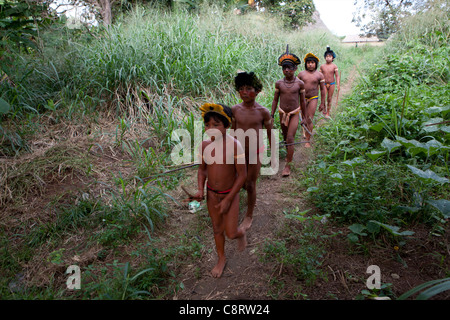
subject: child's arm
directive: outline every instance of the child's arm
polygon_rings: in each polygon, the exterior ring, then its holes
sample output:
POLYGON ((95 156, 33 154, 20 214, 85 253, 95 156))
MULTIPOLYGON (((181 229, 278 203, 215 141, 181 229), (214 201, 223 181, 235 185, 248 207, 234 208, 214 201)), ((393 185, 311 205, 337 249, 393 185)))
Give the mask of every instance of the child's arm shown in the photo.
POLYGON ((301 79, 300 82, 300 93, 299 91, 300 99, 300 105, 302 112, 304 112, 306 108, 306 96, 304 83, 301 79))
POLYGON ((335 73, 335 75, 337 88, 339 89, 340 87, 340 78, 338 70, 338 69, 337 65, 334 71, 335 73))
POLYGON ((319 110, 323 110, 325 106, 326 96, 327 89, 326 91, 326 89, 324 75, 321 73, 319 73, 320 77, 319 78, 319 82, 321 97, 321 102, 319 108, 319 110))
MULTIPOLYGON (((264 108, 263 116, 264 126, 266 128, 267 132, 267 137, 269 141, 269 146, 271 149, 272 136, 273 120, 273 116, 271 116, 266 108, 264 108)), ((273 110, 273 106, 272 109, 273 110)), ((271 111, 273 112, 275 111, 271 111)))
POLYGON ((197 178, 198 186, 198 190, 196 194, 195 193, 194 198, 198 198, 202 199, 204 196, 204 188, 207 176, 207 166, 203 158, 204 142, 202 142, 202 143, 199 147, 199 157, 200 163, 198 169, 197 178))
POLYGON ((275 113, 278 103, 280 94, 278 82, 276 82, 275 87, 274 100, 273 98, 271 113, 271 117, 273 120, 275 113))

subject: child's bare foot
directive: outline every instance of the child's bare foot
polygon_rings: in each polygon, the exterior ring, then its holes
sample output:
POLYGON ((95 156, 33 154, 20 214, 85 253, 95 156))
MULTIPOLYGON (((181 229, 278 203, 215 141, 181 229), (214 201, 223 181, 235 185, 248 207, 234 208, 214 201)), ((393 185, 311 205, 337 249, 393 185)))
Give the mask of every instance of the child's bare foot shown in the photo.
POLYGON ((290 169, 289 165, 286 165, 282 173, 282 176, 285 177, 290 175, 290 169))
POLYGON ((242 251, 246 248, 247 244, 247 240, 245 232, 244 234, 241 238, 237 238, 237 247, 238 251, 242 251))
POLYGON ((241 228, 245 231, 246 231, 251 227, 252 223, 252 217, 250 217, 246 216, 240 226, 240 228, 241 228))
POLYGON ((211 274, 214 278, 218 278, 221 277, 222 274, 226 264, 226 259, 224 256, 223 258, 219 258, 218 262, 215 267, 211 270, 211 274))

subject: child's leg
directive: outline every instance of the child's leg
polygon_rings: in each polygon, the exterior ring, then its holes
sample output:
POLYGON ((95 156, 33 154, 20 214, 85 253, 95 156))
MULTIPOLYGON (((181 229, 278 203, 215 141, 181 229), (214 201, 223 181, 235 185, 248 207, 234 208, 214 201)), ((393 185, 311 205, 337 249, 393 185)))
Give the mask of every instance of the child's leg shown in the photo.
MULTIPOLYGON (((306 140, 310 142, 311 136, 310 131, 312 134, 313 128, 313 120, 317 107, 318 100, 317 99, 313 99, 306 102, 306 110, 305 114, 306 118, 306 126, 310 132, 306 132, 306 140)), ((305 147, 311 147, 310 143, 305 143, 305 147)))
POLYGON ((247 190, 247 210, 245 218, 241 224, 241 228, 245 230, 249 229, 251 226, 253 217, 253 213, 256 202, 256 182, 260 172, 261 164, 260 160, 258 155, 257 157, 258 159, 257 164, 248 164, 247 167, 246 192, 247 190))
MULTIPOLYGON (((287 130, 287 135, 286 142, 287 144, 294 143, 295 139, 295 135, 298 127, 299 121, 299 114, 296 114, 291 116, 287 130)), ((290 163, 291 163, 293 159, 294 149, 295 149, 293 145, 289 146, 287 146, 287 151, 286 164, 285 168, 282 173, 282 176, 286 176, 290 175, 290 163)))
POLYGON ((232 202, 228 211, 224 216, 225 233, 229 239, 238 239, 238 250, 240 251, 244 250, 247 244, 245 230, 239 227, 238 228, 239 210, 239 194, 236 195, 232 202))
POLYGON ((225 243, 224 228, 223 215, 220 214, 218 209, 214 207, 219 203, 221 199, 211 191, 207 191, 207 205, 209 214, 212 222, 217 254, 218 254, 218 261, 216 265, 212 270, 211 273, 213 277, 219 277, 222 275, 226 262, 224 247, 225 243))
POLYGON ((327 101, 326 116, 330 116, 332 103, 332 99, 335 89, 335 85, 330 85, 327 92, 328 92, 327 101))
MULTIPOLYGON (((301 114, 301 119, 306 119, 305 116, 306 112, 305 108, 306 110, 306 105, 304 110, 302 107, 301 114)), ((305 139, 306 137, 306 131, 303 126, 301 126, 302 128, 302 138, 305 139)))

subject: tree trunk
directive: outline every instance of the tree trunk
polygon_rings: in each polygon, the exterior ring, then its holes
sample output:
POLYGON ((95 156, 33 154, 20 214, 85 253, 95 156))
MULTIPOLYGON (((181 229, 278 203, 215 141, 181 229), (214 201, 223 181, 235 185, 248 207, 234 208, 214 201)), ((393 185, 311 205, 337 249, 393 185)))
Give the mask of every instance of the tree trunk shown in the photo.
POLYGON ((109 26, 111 24, 112 20, 111 1, 109 0, 99 0, 100 12, 100 13, 102 17, 103 23, 105 27, 109 26))

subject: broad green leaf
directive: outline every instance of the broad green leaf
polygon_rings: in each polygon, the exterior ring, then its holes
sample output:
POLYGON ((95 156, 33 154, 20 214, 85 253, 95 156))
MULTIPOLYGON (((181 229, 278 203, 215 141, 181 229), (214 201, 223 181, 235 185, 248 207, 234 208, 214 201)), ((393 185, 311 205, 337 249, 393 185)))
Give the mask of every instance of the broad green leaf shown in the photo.
POLYGON ((358 236, 354 233, 349 233, 347 236, 350 242, 351 241, 353 243, 357 243, 359 239, 358 240, 358 236))
POLYGON ((450 200, 440 199, 438 200, 431 200, 425 201, 440 211, 445 217, 446 218, 450 218, 450 200))
POLYGON ((4 100, 5 99, 0 98, 0 114, 5 114, 9 112, 10 108, 11 108, 9 103, 4 100))
POLYGON ((330 177, 338 180, 342 181, 343 179, 342 175, 338 173, 335 173, 330 176, 330 177))
POLYGON ((372 222, 378 224, 382 227, 388 231, 393 235, 398 236, 405 236, 412 235, 415 233, 412 231, 407 231, 399 232, 400 228, 401 227, 389 225, 373 220, 369 220, 372 222))
POLYGON ((366 229, 366 227, 360 224, 354 224, 348 227, 353 233, 363 236, 365 236, 368 234, 363 232, 362 231, 366 229))
POLYGON ((450 182, 449 181, 449 179, 442 177, 439 176, 434 172, 429 169, 425 171, 423 171, 410 165, 406 165, 414 174, 423 179, 427 181, 433 180, 442 184, 450 182))
POLYGON ((434 139, 433 140, 427 141, 425 144, 426 147, 428 151, 428 154, 429 156, 434 154, 442 149, 449 149, 449 147, 445 146, 444 146, 438 141, 434 139))
POLYGON ((413 139, 409 140, 399 136, 396 136, 396 140, 401 143, 401 144, 407 148, 413 147, 424 148, 425 150, 425 145, 422 143, 418 141, 413 139))
POLYGON ((421 124, 423 125, 422 129, 426 132, 434 132, 439 131, 439 125, 433 125, 431 124, 439 123, 443 121, 443 118, 432 118, 427 121, 421 124))
POLYGON ((341 162, 342 163, 348 165, 352 167, 355 167, 356 165, 364 163, 366 161, 363 158, 357 157, 356 158, 349 160, 341 162))
POLYGON ((376 132, 380 132, 384 127, 384 125, 381 121, 380 123, 378 123, 374 125, 371 126, 370 129, 376 131, 376 132))
POLYGON ((445 111, 450 110, 450 106, 443 107, 439 107, 436 106, 432 107, 431 107, 425 110, 425 112, 431 115, 433 114, 437 114, 443 112, 441 111, 445 111))
POLYGON ((366 153, 366 154, 371 160, 375 160, 379 158, 381 156, 387 153, 385 152, 387 151, 381 151, 373 150, 369 153, 366 153))
POLYGON ((378 233, 380 229, 380 225, 376 223, 372 222, 374 221, 370 221, 368 222, 366 227, 368 232, 373 233, 378 233))
POLYGON ((402 144, 396 141, 393 141, 386 137, 385 137, 381 144, 381 146, 382 146, 387 149, 389 153, 390 153, 395 150, 402 146, 402 144))

